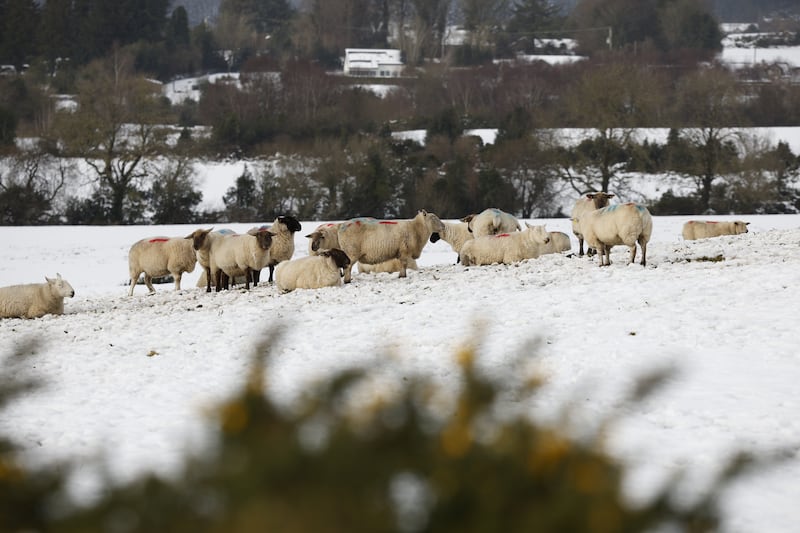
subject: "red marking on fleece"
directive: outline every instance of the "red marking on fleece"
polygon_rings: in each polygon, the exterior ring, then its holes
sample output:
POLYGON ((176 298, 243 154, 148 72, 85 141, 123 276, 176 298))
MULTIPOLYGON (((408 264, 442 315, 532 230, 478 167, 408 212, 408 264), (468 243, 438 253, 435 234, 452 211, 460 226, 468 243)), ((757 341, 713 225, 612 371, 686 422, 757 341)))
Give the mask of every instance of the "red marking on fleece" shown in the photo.
POLYGON ((170 239, 166 238, 154 238, 149 240, 150 243, 162 242, 166 242, 170 239))
POLYGON ((499 234, 495 235, 495 237, 500 238, 504 237, 508 237, 511 235, 508 233, 502 233, 504 234, 499 234))
POLYGON ((398 223, 395 221, 380 221, 379 224, 394 225, 398 223))

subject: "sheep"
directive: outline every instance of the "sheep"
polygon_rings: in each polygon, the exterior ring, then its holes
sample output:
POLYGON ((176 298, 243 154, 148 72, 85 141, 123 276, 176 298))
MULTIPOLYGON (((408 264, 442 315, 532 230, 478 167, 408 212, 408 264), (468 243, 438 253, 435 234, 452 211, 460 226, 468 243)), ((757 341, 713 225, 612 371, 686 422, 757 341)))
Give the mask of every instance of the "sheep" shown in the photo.
MULTIPOLYGON (((581 258, 584 254, 584 236, 579 221, 583 218, 586 213, 602 208, 609 205, 609 200, 615 195, 604 192, 597 192, 595 193, 588 193, 577 200, 571 213, 572 226, 573 232, 578 239, 579 247, 579 255, 581 258)), ((587 250, 587 255, 593 256, 594 252, 591 248, 587 250)))
MULTIPOLYGON (((327 223, 319 225, 311 234, 305 236, 309 239, 309 255, 317 255, 322 251, 339 247, 338 236, 339 223, 327 223)), ((399 272, 401 268, 401 262, 397 259, 393 259, 377 264, 372 264, 358 263, 358 269, 360 273, 388 273, 399 272)), ((357 220, 363 223, 377 223, 377 219, 369 217, 361 217, 351 220, 357 220)), ((419 267, 414 259, 410 259, 406 267, 415 270, 419 267)))
POLYGON ((223 236, 214 247, 210 260, 210 273, 214 278, 216 290, 229 289, 230 278, 238 276, 244 276, 245 282, 245 289, 249 290, 251 277, 254 287, 258 285, 258 274, 270 261, 270 251, 273 238, 273 234, 269 231, 259 231, 252 235, 248 234, 240 235, 236 234, 223 236))
POLYGON ((628 203, 617 205, 612 205, 586 213, 579 221, 580 227, 584 237, 589 245, 597 249, 600 255, 599 267, 610 265, 610 250, 615 245, 627 245, 631 251, 629 264, 634 263, 636 256, 636 243, 638 242, 642 250, 641 266, 646 266, 646 247, 652 233, 652 218, 649 212, 644 206, 633 203, 628 203))
POLYGON ((476 237, 506 233, 523 230, 518 220, 512 215, 496 208, 489 208, 476 215, 469 215, 461 220, 468 223, 468 229, 476 237))
POLYGON ((212 262, 212 256, 215 250, 219 245, 221 240, 227 235, 236 234, 229 230, 224 230, 213 232, 213 228, 208 230, 198 229, 185 238, 192 240, 192 246, 196 253, 197 262, 204 268, 203 274, 205 278, 206 292, 211 292, 211 282, 213 278, 211 270, 212 262))
MULTIPOLYGON (((272 244, 270 248, 269 274, 268 282, 272 283, 275 266, 282 261, 291 260, 295 250, 294 233, 302 229, 300 222, 294 216, 288 215, 283 215, 276 218, 271 226, 261 226, 249 229, 247 233, 252 235, 257 232, 261 231, 268 230, 273 234, 272 244)), ((254 280, 256 283, 260 275, 260 271, 254 280)))
POLYGON ((357 219, 341 223, 338 230, 339 247, 351 260, 350 266, 344 269, 344 283, 351 283, 352 264, 356 262, 375 264, 397 258, 400 262, 399 278, 407 278, 407 270, 411 259, 418 259, 425 245, 433 232, 444 232, 444 225, 435 214, 420 210, 414 218, 409 220, 364 222, 357 219))
POLYGON ((726 235, 736 235, 748 233, 747 225, 750 223, 739 220, 723 222, 711 221, 700 221, 690 220, 685 223, 682 230, 682 235, 685 240, 691 240, 721 236, 726 235))
POLYGON ((59 273, 55 279, 45 277, 47 283, 37 283, 0 287, 0 318, 38 318, 48 314, 61 315, 64 311, 64 305, 63 301, 65 297, 74 297, 74 289, 59 273))
POLYGON ((474 238, 474 234, 469 231, 469 224, 463 221, 456 223, 443 221, 445 229, 441 232, 433 232, 430 238, 430 242, 434 243, 441 239, 450 244, 453 251, 459 254, 459 262, 460 260, 460 252, 465 242, 474 238))
POLYGON ((540 255, 558 253, 571 250, 571 243, 570 238, 566 233, 555 231, 549 232, 550 241, 542 247, 540 255))
POLYGON ((174 279, 175 291, 180 290, 181 279, 184 272, 193 273, 196 263, 196 254, 192 246, 192 242, 187 238, 179 237, 153 237, 140 240, 131 246, 128 256, 130 280, 129 296, 132 296, 140 275, 144 272, 144 281, 151 294, 155 292, 152 282, 153 277, 165 276, 171 274, 174 279))
POLYGON ((550 242, 549 234, 546 230, 544 225, 534 226, 525 222, 526 227, 525 231, 478 237, 465 243, 461 250, 460 259, 463 266, 482 265, 497 263, 507 264, 527 259, 537 258, 541 253, 542 246, 550 242))
POLYGON ((344 252, 337 248, 322 251, 317 255, 313 255, 283 262, 277 265, 275 275, 277 288, 283 292, 289 292, 295 289, 312 289, 342 285, 342 271, 351 268, 350 260, 344 252))

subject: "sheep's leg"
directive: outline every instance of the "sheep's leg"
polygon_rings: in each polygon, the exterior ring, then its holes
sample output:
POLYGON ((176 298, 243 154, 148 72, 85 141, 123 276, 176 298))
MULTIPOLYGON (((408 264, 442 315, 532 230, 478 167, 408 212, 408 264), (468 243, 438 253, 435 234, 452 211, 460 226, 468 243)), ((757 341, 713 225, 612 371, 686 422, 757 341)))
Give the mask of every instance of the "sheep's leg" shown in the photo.
POLYGON ((253 285, 256 286, 260 280, 260 271, 259 269, 256 269, 252 270, 252 277, 253 285))
POLYGON ((352 275, 352 271, 353 265, 358 261, 352 261, 348 266, 344 267, 343 272, 344 270, 344 278, 343 282, 346 283, 350 283, 351 281, 352 275))
POLYGON ((150 293, 155 293, 155 289, 152 283, 152 276, 151 276, 146 273, 145 272, 144 279, 145 285, 146 285, 150 293))
POLYGON ((173 274, 175 285, 175 289, 176 291, 180 291, 180 289, 182 274, 181 272, 176 273, 178 274, 173 274))
POLYGON ((269 274, 268 283, 272 284, 273 282, 273 275, 275 267, 274 265, 270 264, 269 267, 269 274))
POLYGON ((133 296, 134 289, 138 281, 140 273, 139 273, 135 276, 131 275, 130 285, 129 296, 133 296))
POLYGON ((630 245, 630 259, 629 264, 633 264, 635 261, 637 250, 635 241, 631 247, 630 245))
POLYGON ((210 267, 206 267, 206 274, 207 286, 206 293, 211 292, 211 274, 210 267))
POLYGON ((584 254, 584 241, 583 237, 579 235, 578 237, 579 247, 579 257, 582 257, 584 254))
POLYGON ((642 266, 646 266, 646 257, 647 241, 642 237, 640 237, 639 242, 642 252, 642 257, 641 264, 642 266))
MULTIPOLYGON (((248 266, 245 270, 245 289, 248 290, 250 289, 250 283, 251 277, 253 273, 252 269, 248 266)), ((253 283, 254 288, 256 285, 255 279, 253 283)))
POLYGON ((221 270, 216 270, 214 274, 215 286, 215 291, 219 293, 222 289, 222 276, 223 274, 221 270))

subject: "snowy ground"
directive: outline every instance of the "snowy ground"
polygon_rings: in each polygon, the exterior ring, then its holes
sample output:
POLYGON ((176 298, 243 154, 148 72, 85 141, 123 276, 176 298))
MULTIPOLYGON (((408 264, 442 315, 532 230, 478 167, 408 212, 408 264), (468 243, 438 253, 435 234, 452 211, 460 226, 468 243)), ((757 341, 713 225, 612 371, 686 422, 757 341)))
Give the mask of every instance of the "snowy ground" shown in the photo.
MULTIPOLYGON (((208 294, 194 286, 200 270, 186 277, 180 294, 161 284, 151 297, 141 285, 127 298, 127 250, 134 241, 150 235, 187 235, 195 226, 103 227, 0 227, 4 261, 0 262, 0 285, 38 281, 59 272, 75 286, 76 297, 65 302, 65 315, 34 320, 0 320, 0 359, 31 337, 45 342, 39 352, 22 358, 22 369, 46 382, 43 388, 15 401, 0 413, 0 432, 19 442, 28 460, 39 465, 66 458, 77 462, 74 489, 84 495, 96 490, 99 456, 115 479, 129 479, 144 471, 175 472, 186 452, 198 452, 213 439, 206 412, 245 377, 251 348, 267 324, 285 324, 287 333, 274 348, 270 387, 276 401, 289 402, 314 380, 370 357, 393 358, 392 372, 423 371, 447 383, 455 379, 452 355, 456 346, 475 332, 478 320, 485 324, 482 369, 501 377, 510 358, 538 336, 538 364, 549 376, 549 384, 536 399, 535 413, 548 419, 569 401, 580 410, 576 425, 591 424, 621 408, 623 416, 608 440, 610 450, 632 467, 626 485, 632 498, 644 498, 670 475, 684 470, 686 494, 694 493, 734 449, 789 450, 786 463, 740 482, 724 497, 725 531, 790 533, 800 524, 800 397, 797 393, 800 363, 796 332, 800 316, 796 288, 800 283, 800 216, 744 216, 751 224, 747 235, 683 243, 679 229, 687 217, 657 217, 646 268, 626 264, 626 248, 615 248, 612 267, 602 269, 587 259, 555 254, 515 265, 462 268, 445 242, 427 245, 419 261, 421 268, 402 280, 393 275, 356 275, 350 286, 280 295, 273 286, 208 294), (624 406, 619 398, 645 369, 676 368, 666 387, 645 403, 624 406)), ((306 255, 306 235, 317 223, 307 222, 296 236, 298 256, 306 255)), ((568 219, 546 220, 549 229, 570 232, 568 219)), ((229 226, 241 232, 251 224, 229 226)))

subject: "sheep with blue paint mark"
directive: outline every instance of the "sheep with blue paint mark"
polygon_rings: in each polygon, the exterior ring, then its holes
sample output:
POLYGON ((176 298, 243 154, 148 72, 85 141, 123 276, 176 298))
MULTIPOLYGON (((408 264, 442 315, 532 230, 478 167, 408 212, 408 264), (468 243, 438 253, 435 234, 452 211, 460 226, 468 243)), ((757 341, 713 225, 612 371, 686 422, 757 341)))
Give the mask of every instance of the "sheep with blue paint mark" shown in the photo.
POLYGON ((508 264, 528 259, 538 258, 542 251, 542 247, 548 244, 550 239, 549 234, 546 230, 544 225, 535 226, 525 222, 526 227, 524 231, 478 237, 465 243, 461 250, 460 261, 464 266, 499 264, 508 264))
POLYGON ((344 283, 350 283, 352 278, 352 263, 357 262, 371 264, 377 264, 397 258, 400 262, 399 278, 405 278, 412 259, 416 260, 420 257, 422 250, 433 232, 442 232, 445 226, 435 214, 420 210, 414 218, 409 220, 382 220, 365 222, 355 219, 341 223, 338 230, 339 247, 352 261, 351 265, 344 269, 344 283))
MULTIPOLYGON (((584 242, 585 238, 581 226, 580 221, 588 213, 609 205, 609 200, 616 195, 604 192, 592 192, 584 195, 576 201, 571 213, 571 219, 573 232, 578 239, 579 249, 578 254, 581 258, 584 254, 584 242)), ((594 250, 590 248, 587 251, 587 255, 594 255, 594 250)))
POLYGON ((589 245, 597 250, 600 256, 599 267, 611 265, 610 256, 611 248, 616 245, 627 245, 630 250, 630 257, 629 264, 634 262, 636 257, 636 246, 638 242, 642 252, 641 266, 646 266, 646 248, 652 233, 652 217, 648 210, 642 205, 630 203, 607 206, 587 213, 578 221, 584 237, 589 245))
POLYGON ((489 208, 476 215, 469 215, 461 221, 468 223, 468 230, 476 237, 519 231, 523 229, 519 221, 511 214, 503 211, 497 208, 489 208))

